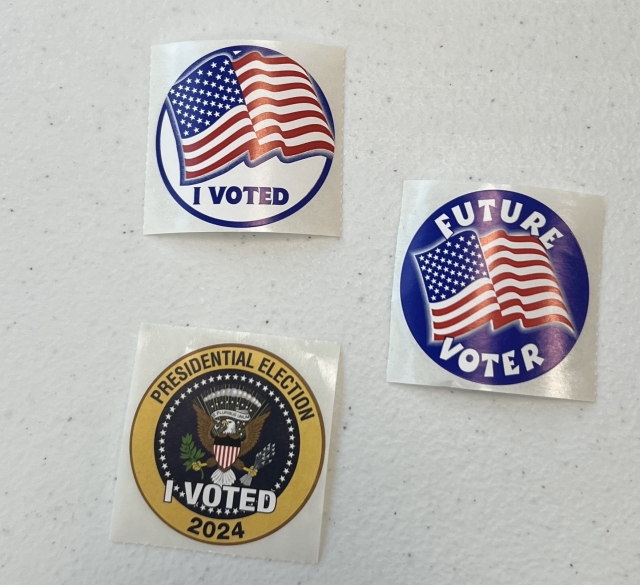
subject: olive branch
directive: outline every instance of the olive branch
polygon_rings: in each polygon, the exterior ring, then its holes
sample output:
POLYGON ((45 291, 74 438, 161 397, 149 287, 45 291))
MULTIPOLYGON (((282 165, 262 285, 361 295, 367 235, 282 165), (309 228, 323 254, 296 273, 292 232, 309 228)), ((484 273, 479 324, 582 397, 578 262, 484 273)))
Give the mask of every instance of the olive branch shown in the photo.
MULTIPOLYGON (((205 454, 201 449, 197 449, 191 434, 187 434, 182 437, 181 452, 180 458, 184 460, 184 464, 187 471, 192 469, 193 464, 198 462, 205 454)), ((204 473, 200 468, 201 478, 204 478, 204 473)))

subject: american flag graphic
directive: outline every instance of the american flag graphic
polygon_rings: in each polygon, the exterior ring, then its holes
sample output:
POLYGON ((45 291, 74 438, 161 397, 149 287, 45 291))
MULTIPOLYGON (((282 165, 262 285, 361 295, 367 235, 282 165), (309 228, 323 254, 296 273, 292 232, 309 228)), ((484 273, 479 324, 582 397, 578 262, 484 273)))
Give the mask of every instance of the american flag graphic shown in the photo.
POLYGON ((181 155, 182 183, 199 182, 222 173, 243 160, 254 165, 276 155, 286 162, 318 154, 332 156, 335 146, 333 132, 310 77, 304 69, 290 58, 283 56, 264 56, 255 50, 235 59, 225 55, 213 57, 199 64, 175 83, 168 93, 167 104, 181 155))
POLYGON ((523 328, 530 328, 551 323, 560 323, 574 332, 574 328, 547 251, 538 239, 529 235, 510 235, 499 229, 480 238, 472 229, 458 233, 439 245, 415 255, 427 297, 434 341, 461 336, 489 323, 496 330, 514 321, 520 321, 523 328))
POLYGON ((218 445, 214 443, 213 448, 214 456, 221 470, 227 470, 237 460, 240 450, 240 446, 218 445))

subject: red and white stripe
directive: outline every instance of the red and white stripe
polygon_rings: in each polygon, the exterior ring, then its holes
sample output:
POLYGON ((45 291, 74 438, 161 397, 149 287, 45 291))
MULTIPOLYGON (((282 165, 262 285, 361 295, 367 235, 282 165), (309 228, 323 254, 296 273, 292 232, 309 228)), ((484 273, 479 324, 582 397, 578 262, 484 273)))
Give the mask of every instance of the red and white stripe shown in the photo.
POLYGON ((257 137, 246 107, 238 108, 237 107, 225 113, 215 124, 200 134, 190 138, 182 139, 183 155, 187 179, 194 179, 208 174, 228 164, 240 156, 251 151, 257 137))
POLYGON ((213 448, 214 456, 221 470, 225 471, 231 467, 238 457, 241 448, 238 446, 218 445, 214 444, 213 448))
POLYGON ((288 57, 264 57, 255 51, 232 62, 244 99, 244 106, 230 109, 204 132, 182 140, 182 145, 186 179, 191 180, 207 175, 247 154, 252 162, 272 151, 279 149, 285 158, 299 156, 309 152, 322 151, 334 153, 335 145, 330 127, 309 77, 305 70, 288 57))
POLYGON ((495 319, 500 317, 500 307, 492 283, 488 277, 477 278, 472 284, 467 286, 456 295, 444 301, 430 303, 433 338, 437 341, 450 337, 456 337, 469 332, 495 319))
POLYGON ((507 234, 501 229, 479 239, 501 311, 501 318, 494 321, 494 328, 498 328, 510 322, 520 320, 523 328, 529 328, 550 323, 559 323, 574 331, 565 302, 547 252, 539 239, 529 235, 512 236, 507 234))
POLYGON ((495 330, 519 319, 524 328, 530 328, 550 323, 559 323, 574 331, 566 305, 547 252, 541 242, 533 236, 509 236, 501 229, 479 239, 489 273, 488 277, 479 278, 451 298, 443 301, 430 303, 432 333, 434 341, 440 341, 448 337, 461 336, 490 322, 495 330))
POLYGON ((280 148, 285 157, 296 156, 310 151, 323 150, 333 153, 335 147, 332 133, 312 83, 306 71, 290 58, 284 56, 272 57, 264 57, 257 52, 252 52, 237 60, 233 64, 257 137, 260 150, 265 152, 280 148))

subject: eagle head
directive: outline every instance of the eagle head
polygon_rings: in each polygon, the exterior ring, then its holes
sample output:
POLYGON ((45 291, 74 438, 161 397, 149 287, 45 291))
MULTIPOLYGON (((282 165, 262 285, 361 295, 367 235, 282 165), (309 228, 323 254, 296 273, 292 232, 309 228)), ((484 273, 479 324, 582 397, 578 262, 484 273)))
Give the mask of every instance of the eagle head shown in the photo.
POLYGON ((217 436, 238 435, 238 427, 236 421, 229 418, 225 418, 220 420, 216 420, 214 424, 214 431, 217 436))

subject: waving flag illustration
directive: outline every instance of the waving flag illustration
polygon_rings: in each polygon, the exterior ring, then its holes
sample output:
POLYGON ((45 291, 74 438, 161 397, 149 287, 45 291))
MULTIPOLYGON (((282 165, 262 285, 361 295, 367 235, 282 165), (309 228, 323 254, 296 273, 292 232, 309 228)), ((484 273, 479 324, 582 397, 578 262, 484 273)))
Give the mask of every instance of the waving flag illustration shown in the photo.
POLYGON ((553 323, 560 324, 575 333, 574 328, 547 251, 538 239, 529 235, 509 235, 501 229, 480 237, 470 229, 456 234, 446 241, 415 256, 419 267, 427 298, 434 341, 461 336, 490 322, 494 330, 518 320, 525 329, 553 323))
POLYGON ((333 131, 323 108, 314 84, 306 71, 293 60, 283 55, 265 56, 256 51, 234 58, 219 55, 200 63, 172 86, 167 97, 167 109, 171 118, 181 158, 182 184, 201 181, 221 174, 243 161, 254 167, 275 155, 285 162, 319 154, 332 157, 335 147, 333 131))

